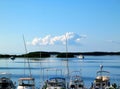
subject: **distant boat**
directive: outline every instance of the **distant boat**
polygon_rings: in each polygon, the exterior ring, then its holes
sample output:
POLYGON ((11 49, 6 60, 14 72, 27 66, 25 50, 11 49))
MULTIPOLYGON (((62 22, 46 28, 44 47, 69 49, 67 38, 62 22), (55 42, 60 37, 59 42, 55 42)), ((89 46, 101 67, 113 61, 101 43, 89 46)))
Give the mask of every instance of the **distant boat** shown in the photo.
POLYGON ((16 89, 15 82, 14 84, 10 77, 11 74, 4 72, 5 73, 0 73, 0 89, 16 89))
POLYGON ((83 82, 82 78, 80 74, 80 71, 73 71, 70 77, 69 88, 70 89, 86 89, 84 85, 84 80, 83 82))
POLYGON ((92 84, 90 89, 116 89, 111 86, 110 85, 110 75, 109 77, 110 73, 108 71, 104 71, 103 69, 103 65, 100 65, 100 69, 101 70, 97 71, 97 75, 93 83, 92 84))
POLYGON ((75 57, 82 59, 84 59, 84 56, 82 55, 78 55, 75 57))
POLYGON ((15 56, 11 56, 10 58, 11 60, 15 60, 15 56))

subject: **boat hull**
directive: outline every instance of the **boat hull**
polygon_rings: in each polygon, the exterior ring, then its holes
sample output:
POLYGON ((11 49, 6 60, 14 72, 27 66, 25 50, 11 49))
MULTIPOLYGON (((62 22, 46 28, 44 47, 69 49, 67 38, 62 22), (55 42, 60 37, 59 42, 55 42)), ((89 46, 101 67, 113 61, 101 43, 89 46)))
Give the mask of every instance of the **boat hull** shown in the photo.
POLYGON ((32 87, 26 86, 18 86, 17 89, 34 89, 32 87))

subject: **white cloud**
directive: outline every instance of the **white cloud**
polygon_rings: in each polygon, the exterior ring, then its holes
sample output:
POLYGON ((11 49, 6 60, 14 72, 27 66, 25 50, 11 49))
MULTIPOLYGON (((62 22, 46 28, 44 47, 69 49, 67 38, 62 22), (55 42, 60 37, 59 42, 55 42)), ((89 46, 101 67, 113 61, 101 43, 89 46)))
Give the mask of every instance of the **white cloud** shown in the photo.
POLYGON ((34 38, 32 42, 32 45, 36 45, 39 41, 39 38, 34 38))
POLYGON ((68 41, 69 45, 72 44, 78 44, 82 41, 80 40, 83 39, 87 37, 86 35, 79 35, 75 33, 71 32, 66 32, 68 33, 59 36, 55 36, 53 37, 50 35, 48 35, 42 38, 37 38, 37 37, 32 40, 32 42, 28 42, 29 44, 34 45, 56 45, 61 44, 59 45, 64 44, 66 43, 66 38, 67 39, 67 43, 68 41))

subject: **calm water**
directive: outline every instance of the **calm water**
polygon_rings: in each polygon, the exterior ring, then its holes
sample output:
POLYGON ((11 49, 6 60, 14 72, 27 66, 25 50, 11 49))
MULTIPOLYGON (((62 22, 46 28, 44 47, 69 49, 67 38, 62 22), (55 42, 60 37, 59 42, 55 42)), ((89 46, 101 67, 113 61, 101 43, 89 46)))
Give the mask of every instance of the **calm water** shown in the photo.
MULTIPOLYGON (((100 67, 100 64, 104 65, 104 70, 110 71, 111 83, 117 82, 115 83, 120 84, 120 56, 85 56, 85 59, 83 60, 81 60, 77 58, 68 58, 69 61, 68 62, 70 74, 73 71, 81 71, 81 74, 85 84, 88 87, 90 87, 91 83, 94 79, 96 76, 96 71, 98 71, 100 67)), ((32 76, 35 77, 36 87, 37 87, 41 86, 41 82, 42 82, 48 78, 48 76, 53 75, 64 75, 68 72, 66 71, 67 69, 66 67, 67 63, 66 58, 50 58, 36 59, 34 58, 30 60, 30 64, 32 76)), ((17 58, 13 61, 10 59, 1 58, 0 61, 0 72, 7 72, 5 71, 12 73, 12 80, 16 82, 17 84, 18 79, 21 77, 29 75, 29 72, 28 63, 24 63, 27 62, 27 59, 21 58, 17 58)))

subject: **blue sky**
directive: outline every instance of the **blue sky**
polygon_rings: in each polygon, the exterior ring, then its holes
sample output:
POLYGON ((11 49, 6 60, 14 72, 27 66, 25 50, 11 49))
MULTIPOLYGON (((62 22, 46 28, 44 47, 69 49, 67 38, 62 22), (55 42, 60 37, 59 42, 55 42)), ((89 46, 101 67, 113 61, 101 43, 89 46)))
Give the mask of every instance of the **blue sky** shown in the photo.
POLYGON ((24 34, 27 46, 27 48, 28 52, 33 51, 40 51, 38 50, 45 51, 66 51, 65 46, 65 35, 68 34, 67 37, 68 47, 68 51, 78 52, 78 51, 82 52, 101 51, 120 51, 120 0, 0 0, 0 51, 1 55, 2 53, 11 54, 9 53, 16 54, 23 53, 25 52, 23 40, 23 34, 24 34))

